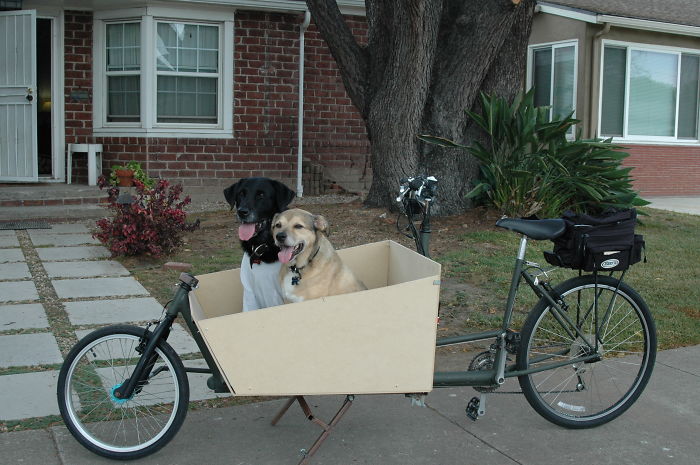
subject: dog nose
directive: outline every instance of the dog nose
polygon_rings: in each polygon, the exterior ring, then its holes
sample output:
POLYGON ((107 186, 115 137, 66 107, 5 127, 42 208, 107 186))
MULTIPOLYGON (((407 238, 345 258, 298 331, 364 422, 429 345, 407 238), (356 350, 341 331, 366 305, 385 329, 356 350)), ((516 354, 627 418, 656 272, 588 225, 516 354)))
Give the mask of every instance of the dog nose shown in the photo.
POLYGON ((281 233, 277 233, 275 237, 278 242, 282 243, 286 240, 287 236, 288 235, 284 232, 279 232, 281 233))
POLYGON ((237 213, 240 218, 242 218, 242 219, 247 217, 249 213, 249 210, 245 208, 239 208, 238 210, 237 208, 237 213))

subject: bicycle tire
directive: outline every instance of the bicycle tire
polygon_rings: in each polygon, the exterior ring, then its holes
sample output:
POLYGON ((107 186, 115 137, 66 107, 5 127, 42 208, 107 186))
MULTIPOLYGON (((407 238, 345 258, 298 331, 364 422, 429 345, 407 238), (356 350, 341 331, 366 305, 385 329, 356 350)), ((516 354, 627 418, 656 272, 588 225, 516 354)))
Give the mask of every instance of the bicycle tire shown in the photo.
POLYGON ((553 289, 570 308, 566 312, 574 326, 561 319, 557 321, 548 302, 543 297, 530 312, 523 327, 517 358, 517 369, 522 370, 552 362, 570 360, 592 352, 581 336, 573 333, 573 326, 579 327, 586 340, 595 343, 594 333, 598 333, 600 359, 592 362, 574 363, 519 377, 519 383, 528 402, 541 416, 553 423, 568 428, 589 428, 607 423, 622 414, 635 402, 646 386, 653 370, 656 354, 656 329, 651 313, 641 296, 627 284, 609 276, 597 276, 597 283, 593 275, 586 275, 567 280, 553 289), (598 332, 595 331, 593 304, 597 290, 598 298, 598 332))
POLYGON ((111 459, 128 460, 144 457, 157 451, 170 441, 180 428, 186 416, 189 398, 189 385, 184 366, 177 354, 165 340, 159 342, 156 348, 157 359, 148 381, 142 388, 128 399, 116 399, 112 391, 124 382, 140 356, 136 348, 145 329, 135 326, 117 325, 99 329, 87 335, 71 349, 62 366, 58 380, 57 397, 61 415, 68 429, 78 442, 92 452, 111 459))

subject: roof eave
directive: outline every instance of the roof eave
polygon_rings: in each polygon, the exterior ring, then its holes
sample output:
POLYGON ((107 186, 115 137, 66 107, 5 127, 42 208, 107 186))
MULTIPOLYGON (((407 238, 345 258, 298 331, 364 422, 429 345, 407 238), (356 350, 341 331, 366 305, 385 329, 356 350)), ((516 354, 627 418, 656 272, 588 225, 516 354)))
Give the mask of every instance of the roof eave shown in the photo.
MULTIPOLYGON (((25 0, 24 5, 25 9, 34 8, 47 8, 72 9, 82 11, 94 11, 141 7, 152 5, 167 6, 175 5, 190 6, 223 7, 241 10, 273 12, 303 12, 308 10, 306 2, 285 0, 169 0, 165 1, 155 0, 131 0, 123 1, 118 8, 113 0, 25 0)), ((366 16, 365 0, 336 0, 340 11, 345 15, 366 16)))
POLYGON ((538 2, 537 11, 545 13, 594 24, 610 24, 611 26, 629 28, 633 29, 691 36, 700 37, 700 27, 696 26, 641 19, 621 16, 599 14, 595 12, 543 2, 538 2))
MULTIPOLYGON (((305 2, 298 2, 286 0, 183 0, 185 1, 210 4, 226 4, 240 9, 264 11, 284 12, 307 11, 308 9, 305 2)), ((365 0, 337 0, 338 6, 341 11, 344 15, 350 15, 365 16, 365 0)))
POLYGON ((610 23, 612 26, 630 28, 649 31, 700 37, 700 27, 696 26, 687 25, 663 22, 641 19, 617 16, 609 15, 598 15, 598 23, 610 23))

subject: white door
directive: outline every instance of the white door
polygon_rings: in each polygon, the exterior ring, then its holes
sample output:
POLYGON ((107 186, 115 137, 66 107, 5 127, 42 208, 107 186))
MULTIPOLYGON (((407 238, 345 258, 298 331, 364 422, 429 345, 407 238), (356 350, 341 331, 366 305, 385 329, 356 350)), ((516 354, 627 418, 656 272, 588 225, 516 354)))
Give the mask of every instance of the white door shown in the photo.
POLYGON ((38 181, 36 121, 36 10, 24 10, 22 11, 0 12, 0 56, 0 181, 38 181))

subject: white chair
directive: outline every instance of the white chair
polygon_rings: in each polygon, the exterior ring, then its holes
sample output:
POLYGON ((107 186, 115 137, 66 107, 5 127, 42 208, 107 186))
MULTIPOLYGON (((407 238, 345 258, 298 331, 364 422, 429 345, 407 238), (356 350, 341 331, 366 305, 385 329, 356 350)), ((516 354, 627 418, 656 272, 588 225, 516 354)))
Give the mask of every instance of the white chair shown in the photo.
POLYGON ((87 153, 88 171, 88 185, 93 186, 97 185, 97 179, 98 175, 102 170, 102 154, 103 148, 102 144, 68 144, 67 161, 67 184, 71 184, 72 180, 72 157, 73 153, 87 153))

